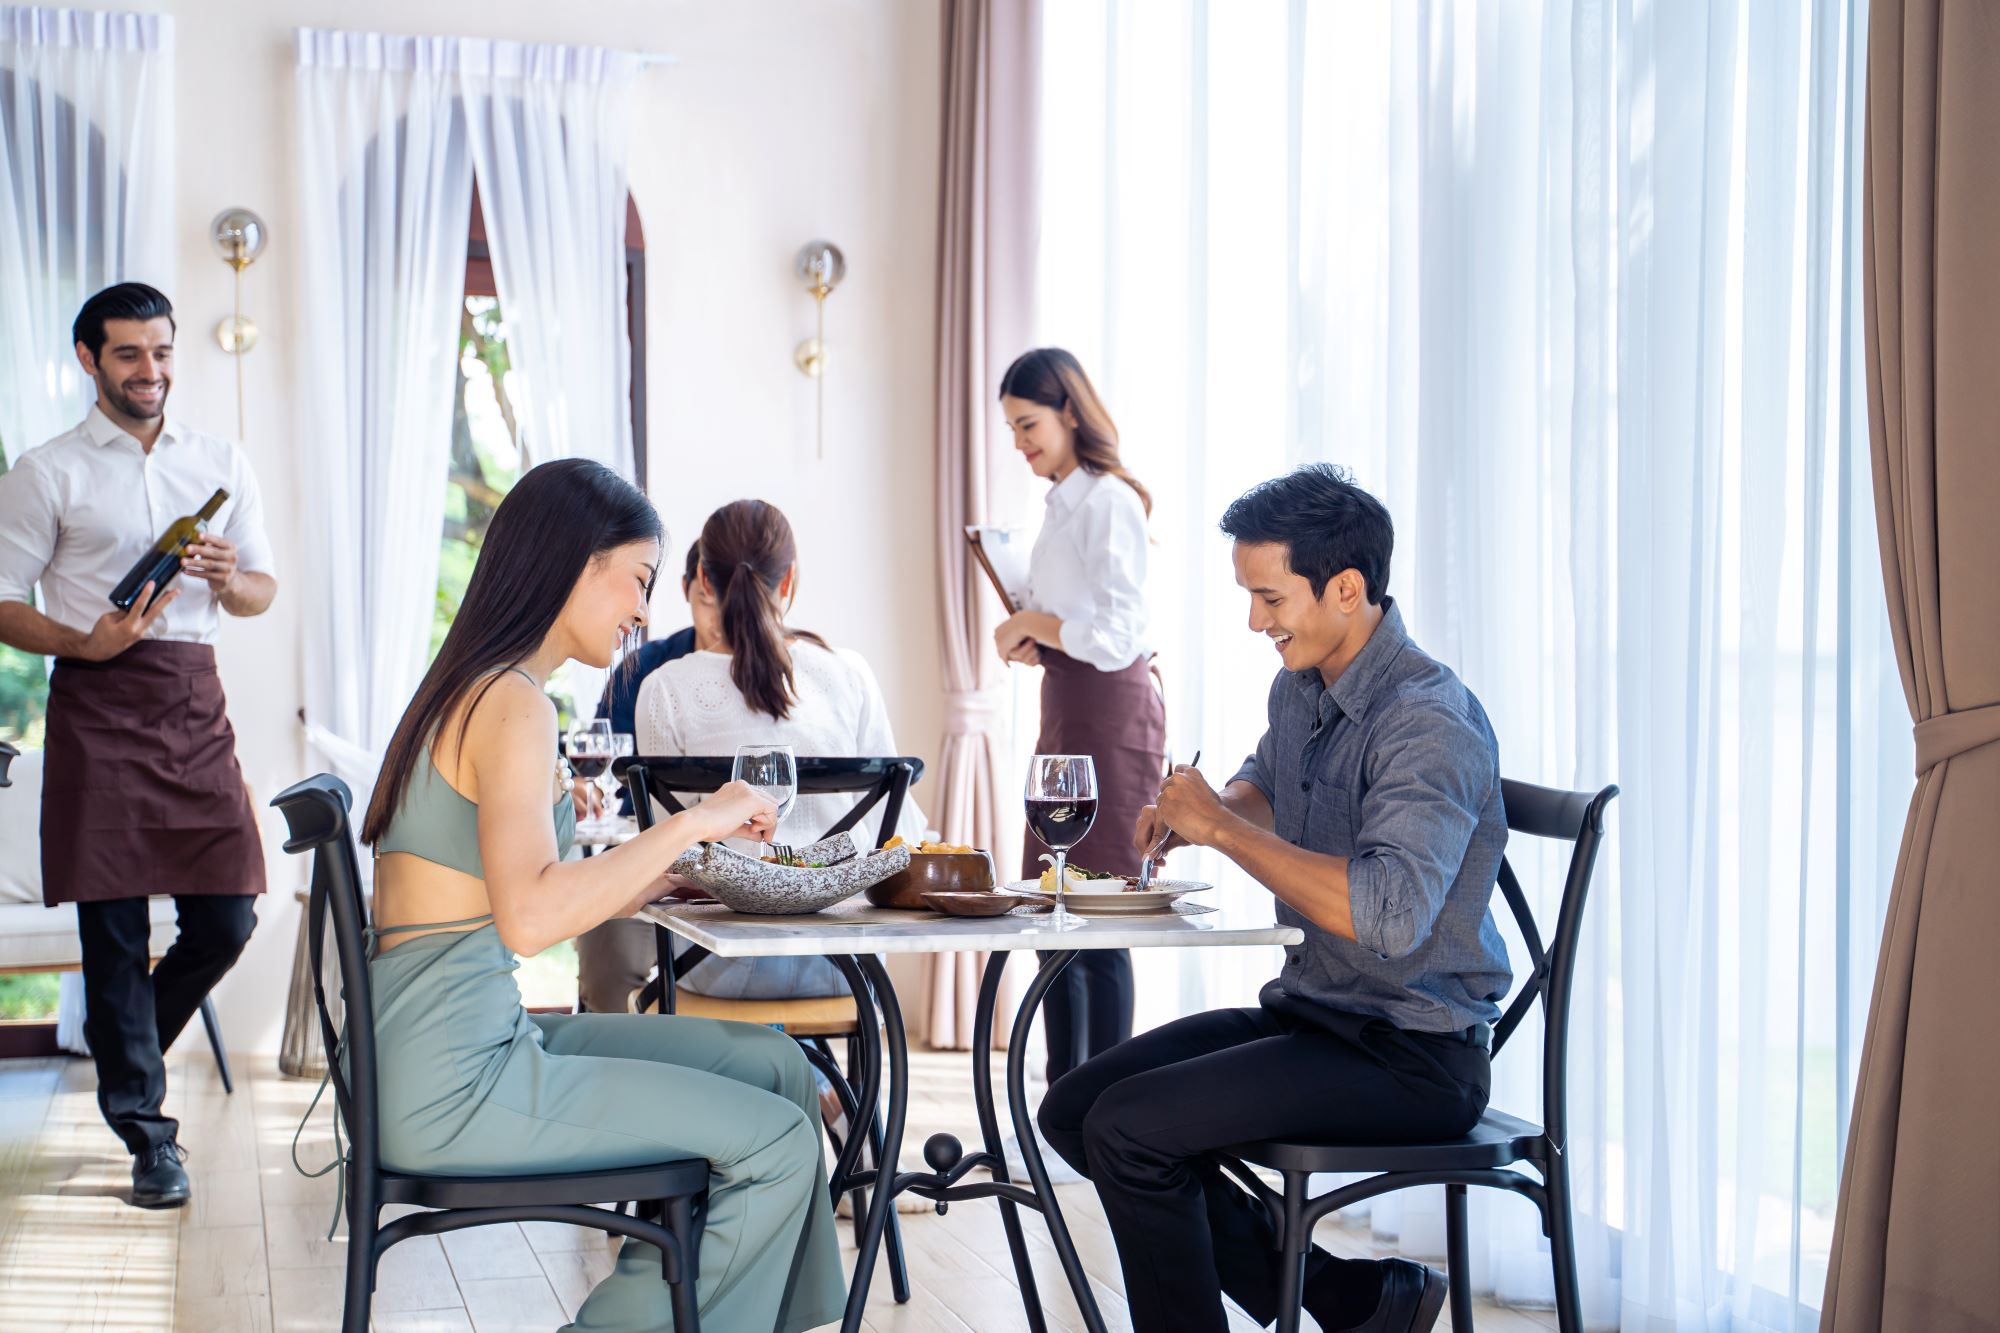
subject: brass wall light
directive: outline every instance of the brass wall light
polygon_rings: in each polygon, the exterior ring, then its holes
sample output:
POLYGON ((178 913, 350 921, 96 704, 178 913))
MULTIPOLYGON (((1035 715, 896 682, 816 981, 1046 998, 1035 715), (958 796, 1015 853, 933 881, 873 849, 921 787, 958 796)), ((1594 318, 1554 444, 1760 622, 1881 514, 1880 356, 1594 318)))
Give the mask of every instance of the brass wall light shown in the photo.
POLYGON ((816 303, 817 333, 814 338, 801 342, 795 349, 794 360, 800 371, 815 381, 816 407, 816 440, 817 458, 824 460, 824 401, 823 392, 826 357, 824 318, 825 300, 845 277, 845 259, 839 248, 829 241, 813 240, 800 249, 795 262, 795 271, 816 303))
POLYGON ((215 335, 219 346, 236 360, 238 439, 243 437, 245 429, 243 357, 256 343, 259 332, 255 322, 241 313, 242 273, 261 255, 267 240, 267 226, 258 214, 246 208, 229 208, 216 215, 211 224, 210 237, 216 252, 233 270, 234 295, 232 316, 220 322, 215 335))

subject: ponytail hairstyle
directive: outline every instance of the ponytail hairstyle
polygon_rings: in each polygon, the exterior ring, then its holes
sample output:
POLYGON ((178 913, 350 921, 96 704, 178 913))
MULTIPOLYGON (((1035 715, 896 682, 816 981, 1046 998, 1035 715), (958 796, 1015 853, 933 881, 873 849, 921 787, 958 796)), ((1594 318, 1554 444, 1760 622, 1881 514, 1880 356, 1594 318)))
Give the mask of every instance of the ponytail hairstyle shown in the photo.
POLYGON ((721 616, 721 633, 731 652, 730 678, 753 710, 783 721, 796 697, 790 642, 800 638, 825 646, 817 635, 790 629, 784 624, 785 608, 779 601, 779 588, 798 560, 792 527, 779 509, 761 500, 740 500, 724 506, 710 515, 699 538, 700 568, 716 598, 721 616))
POLYGON ((1152 507, 1150 492, 1121 464, 1116 426, 1076 356, 1061 348, 1041 348, 1024 353, 1009 366, 1002 379, 999 397, 1013 397, 1060 410, 1066 409, 1075 417, 1075 450, 1079 465, 1093 475, 1109 474, 1121 480, 1136 490, 1149 517, 1152 507))

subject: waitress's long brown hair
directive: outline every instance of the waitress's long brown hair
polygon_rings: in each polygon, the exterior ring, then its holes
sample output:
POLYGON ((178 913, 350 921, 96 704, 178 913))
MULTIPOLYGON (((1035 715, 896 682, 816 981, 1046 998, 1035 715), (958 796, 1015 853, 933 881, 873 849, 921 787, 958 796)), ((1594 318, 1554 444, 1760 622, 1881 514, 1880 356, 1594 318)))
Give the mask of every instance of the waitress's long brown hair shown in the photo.
POLYGON ((373 845, 383 836, 406 791, 417 760, 455 705, 470 693, 471 701, 461 714, 455 741, 460 741, 471 713, 499 673, 528 659, 546 639, 590 561, 626 544, 662 540, 663 527, 650 501, 638 489, 601 464, 580 458, 543 463, 525 473, 494 512, 458 613, 390 741, 362 829, 362 842, 373 845))
POLYGON ((1075 417, 1075 450, 1080 467, 1092 474, 1111 474, 1136 490, 1149 517, 1152 510, 1150 493, 1123 465, 1119 453, 1117 428, 1076 356, 1061 348, 1041 348, 1024 353, 1010 365, 1002 379, 999 396, 1017 398, 1060 410, 1066 409, 1075 417))
POLYGON ((724 506, 710 515, 699 538, 700 568, 719 604, 722 634, 731 652, 730 678, 753 710, 783 720, 796 698, 794 670, 788 643, 800 638, 825 646, 819 636, 787 627, 778 590, 797 560, 796 540, 788 520, 775 506, 760 500, 741 500, 724 506))

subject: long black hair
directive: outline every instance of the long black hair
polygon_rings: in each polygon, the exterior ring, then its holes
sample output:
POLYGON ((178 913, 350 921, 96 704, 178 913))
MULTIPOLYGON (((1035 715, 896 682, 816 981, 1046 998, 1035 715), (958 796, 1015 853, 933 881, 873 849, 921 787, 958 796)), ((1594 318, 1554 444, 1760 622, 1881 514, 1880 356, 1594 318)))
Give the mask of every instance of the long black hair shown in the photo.
POLYGON ((373 845, 383 836, 407 789, 419 752, 430 743, 447 715, 469 690, 478 689, 459 720, 458 741, 473 709, 499 671, 520 664, 541 647, 590 562, 613 549, 641 541, 661 541, 664 528, 645 494, 601 464, 581 458, 544 463, 527 471, 495 511, 457 616, 391 739, 362 830, 362 841, 373 845))

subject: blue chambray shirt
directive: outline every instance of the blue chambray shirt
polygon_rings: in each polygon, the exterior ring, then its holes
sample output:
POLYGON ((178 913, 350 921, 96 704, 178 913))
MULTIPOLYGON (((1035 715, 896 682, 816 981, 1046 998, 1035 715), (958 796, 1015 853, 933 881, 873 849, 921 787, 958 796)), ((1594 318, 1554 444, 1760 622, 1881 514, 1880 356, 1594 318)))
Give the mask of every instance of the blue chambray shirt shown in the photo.
POLYGON ((1489 908, 1507 836, 1496 739, 1480 703, 1456 676, 1411 642, 1393 599, 1385 599, 1385 615, 1360 653, 1329 689, 1315 670, 1279 673, 1269 693, 1268 730, 1234 778, 1254 784, 1272 804, 1277 836, 1312 852, 1348 857, 1352 914, 1358 942, 1335 936, 1278 900, 1277 920, 1303 929, 1304 942, 1290 947, 1277 986, 1287 997, 1336 1010, 1380 1017, 1403 1029, 1442 1033, 1497 1019, 1512 978, 1506 948, 1489 908))

